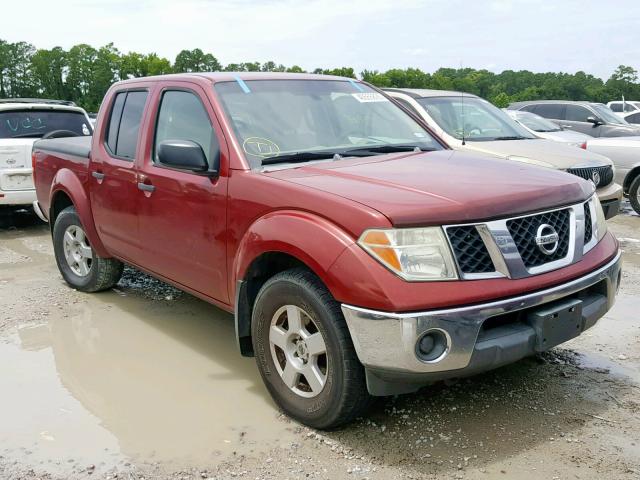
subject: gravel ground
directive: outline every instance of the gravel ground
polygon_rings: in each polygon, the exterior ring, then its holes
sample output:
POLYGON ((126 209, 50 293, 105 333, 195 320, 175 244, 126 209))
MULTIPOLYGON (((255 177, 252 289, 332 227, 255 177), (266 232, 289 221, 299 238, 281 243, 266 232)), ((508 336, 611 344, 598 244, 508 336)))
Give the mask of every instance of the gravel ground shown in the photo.
POLYGON ((314 478, 383 479, 453 478, 640 479, 640 219, 628 211, 609 222, 624 251, 623 283, 616 307, 595 327, 577 339, 540 356, 472 378, 438 384, 414 394, 380 400, 366 417, 335 432, 319 432, 299 425, 278 412, 264 390, 251 360, 238 357, 228 314, 130 268, 116 288, 104 294, 84 295, 65 286, 56 269, 47 228, 26 214, 0 217, 0 393, 0 477, 16 479, 162 479, 245 478, 249 479, 314 478))

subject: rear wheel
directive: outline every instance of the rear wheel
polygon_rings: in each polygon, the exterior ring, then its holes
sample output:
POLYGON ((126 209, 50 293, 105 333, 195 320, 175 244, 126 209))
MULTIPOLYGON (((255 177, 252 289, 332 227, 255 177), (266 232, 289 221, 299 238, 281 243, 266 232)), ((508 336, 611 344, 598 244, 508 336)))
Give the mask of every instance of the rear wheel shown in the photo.
POLYGON ((318 278, 309 271, 302 269, 292 269, 278 274, 267 281, 257 296, 252 317, 252 338, 257 364, 264 382, 275 401, 288 415, 311 427, 325 429, 337 427, 350 421, 365 411, 371 398, 367 392, 364 371, 358 360, 345 322, 338 304, 318 278))
POLYGON ((95 292, 108 289, 115 285, 121 277, 123 269, 123 264, 117 260, 109 258, 100 258, 94 252, 74 207, 70 206, 64 209, 58 216, 55 221, 53 232, 54 249, 57 265, 65 281, 75 289, 86 292, 95 292))
POLYGON ((636 213, 640 214, 640 175, 638 175, 632 182, 629 188, 629 197, 630 203, 632 207, 636 213))

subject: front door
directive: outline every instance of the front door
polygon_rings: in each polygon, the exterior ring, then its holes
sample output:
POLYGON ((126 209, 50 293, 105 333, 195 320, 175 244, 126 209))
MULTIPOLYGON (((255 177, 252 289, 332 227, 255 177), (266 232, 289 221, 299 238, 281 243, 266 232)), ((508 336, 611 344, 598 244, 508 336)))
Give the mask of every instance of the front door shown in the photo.
POLYGON ((601 134, 601 125, 596 126, 595 124, 588 121, 588 117, 593 117, 597 118, 597 115, 582 105, 567 104, 566 107, 564 120, 559 124, 565 128, 595 137, 599 137, 601 134))
POLYGON ((104 136, 95 145, 90 164, 89 190, 94 221, 100 238, 107 250, 115 256, 135 263, 138 253, 138 219, 135 209, 137 198, 135 159, 138 154, 137 150, 140 126, 148 94, 147 90, 122 90, 111 97, 110 113, 104 118, 108 123, 105 131, 95 134, 104 136))
POLYGON ((227 175, 224 169, 227 162, 227 150, 223 135, 207 97, 199 86, 184 82, 185 88, 178 89, 168 85, 158 89, 152 101, 155 109, 155 129, 150 130, 144 157, 139 169, 137 179, 140 253, 140 264, 151 271, 224 303, 229 303, 226 267, 226 223, 227 175), (163 140, 190 140, 201 146, 207 159, 210 171, 217 170, 219 174, 199 173, 167 167, 159 163, 156 154, 157 147, 163 140))

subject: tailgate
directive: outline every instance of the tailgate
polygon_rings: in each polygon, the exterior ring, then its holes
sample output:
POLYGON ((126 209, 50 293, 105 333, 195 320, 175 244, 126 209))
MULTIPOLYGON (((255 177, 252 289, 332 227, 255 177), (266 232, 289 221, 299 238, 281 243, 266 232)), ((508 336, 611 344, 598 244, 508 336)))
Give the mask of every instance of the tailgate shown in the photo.
POLYGON ((24 141, 19 144, 15 143, 5 144, 6 140, 0 140, 0 170, 13 169, 28 167, 31 167, 31 151, 33 142, 25 143, 24 141))

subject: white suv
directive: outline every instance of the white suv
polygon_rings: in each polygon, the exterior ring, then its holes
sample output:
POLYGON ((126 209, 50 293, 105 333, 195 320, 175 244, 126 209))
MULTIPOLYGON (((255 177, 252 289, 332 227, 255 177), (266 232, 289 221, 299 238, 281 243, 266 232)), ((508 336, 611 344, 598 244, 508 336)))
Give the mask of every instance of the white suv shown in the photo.
POLYGON ((620 116, 624 117, 624 115, 633 112, 640 112, 640 102, 636 101, 612 101, 607 103, 607 105, 611 110, 615 112, 620 116))
POLYGON ((63 136, 87 136, 93 134, 93 127, 86 112, 72 102, 52 100, 30 99, 0 99, 0 205, 31 205, 36 198, 32 174, 31 153, 33 143, 42 137, 63 136))

